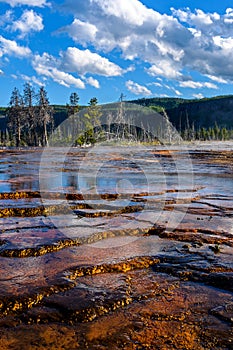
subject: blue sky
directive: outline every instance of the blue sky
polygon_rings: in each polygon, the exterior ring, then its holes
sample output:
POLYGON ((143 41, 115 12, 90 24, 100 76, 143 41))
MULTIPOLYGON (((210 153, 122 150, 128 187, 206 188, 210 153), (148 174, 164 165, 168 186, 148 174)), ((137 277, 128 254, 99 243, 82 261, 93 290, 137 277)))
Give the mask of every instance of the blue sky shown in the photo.
POLYGON ((128 100, 146 97, 163 97, 200 98, 233 93, 233 9, 232 0, 208 1, 128 0, 6 0, 0 0, 0 106, 7 106, 12 91, 15 86, 22 90, 25 82, 29 82, 38 90, 40 86, 45 85, 51 104, 67 104, 71 92, 77 92, 80 97, 80 104, 86 104, 94 96, 101 103, 116 102, 122 92, 128 100))

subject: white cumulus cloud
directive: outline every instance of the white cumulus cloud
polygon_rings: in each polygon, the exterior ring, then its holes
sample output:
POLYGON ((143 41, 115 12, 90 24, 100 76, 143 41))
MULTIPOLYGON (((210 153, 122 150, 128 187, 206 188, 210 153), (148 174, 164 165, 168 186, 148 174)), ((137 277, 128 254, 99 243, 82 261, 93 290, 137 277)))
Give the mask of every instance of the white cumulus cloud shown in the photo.
POLYGON ((173 15, 179 18, 181 22, 185 22, 193 25, 199 27, 212 25, 215 21, 220 19, 220 15, 215 12, 216 13, 206 13, 200 9, 196 9, 194 14, 191 12, 189 8, 188 7, 185 11, 183 10, 176 10, 173 8, 171 8, 173 15))
POLYGON ((178 90, 176 88, 172 87, 170 90, 174 91, 174 93, 178 96, 182 96, 182 93, 178 90))
POLYGON ((189 9, 176 10, 172 8, 171 15, 163 14, 147 7, 138 0, 66 0, 66 5, 74 15, 74 21, 66 27, 67 33, 76 42, 86 47, 91 45, 100 52, 111 52, 118 49, 123 59, 133 60, 138 59, 143 63, 149 64, 148 73, 153 76, 159 76, 174 80, 182 81, 186 79, 184 72, 196 71, 203 75, 215 76, 228 81, 233 81, 232 63, 233 59, 233 9, 228 8, 224 15, 216 12, 206 12, 200 9, 193 11, 189 9))
POLYGON ((193 94, 193 97, 197 99, 200 99, 204 98, 204 95, 200 93, 198 94, 193 94))
MULTIPOLYGON (((74 16, 68 24, 57 30, 57 33, 65 33, 74 40, 74 44, 62 49, 59 55, 57 51, 57 58, 48 54, 38 55, 33 56, 33 68, 44 77, 49 77, 60 84, 67 86, 75 86, 84 89, 86 84, 99 88, 100 84, 95 76, 112 77, 120 77, 133 69, 137 70, 139 65, 146 67, 145 71, 150 77, 165 78, 171 86, 196 89, 217 89, 219 84, 225 84, 233 82, 233 72, 232 68, 233 56, 233 8, 226 9, 225 13, 210 12, 197 9, 193 11, 189 8, 183 9, 171 9, 170 15, 161 13, 146 6, 139 0, 64 0, 63 9, 67 9, 74 16), (202 75, 199 82, 193 81, 191 76, 194 71, 202 75), (111 54, 125 61, 122 67, 112 58, 111 54), (122 68, 126 66, 127 59, 128 69, 122 68)), ((19 33, 18 38, 23 39, 31 32, 41 32, 44 28, 42 16, 30 9, 24 10, 20 18, 13 19, 14 12, 12 8, 0 17, 0 24, 4 30, 10 29, 9 38, 0 35, 0 56, 9 56, 13 55, 22 58, 32 55, 30 48, 20 45, 15 38, 19 33)), ((49 0, 0 0, 0 3, 6 2, 13 7, 23 5, 33 7, 43 7, 49 5, 49 0)), ((132 80, 127 80, 127 87, 132 93, 150 95, 151 91, 146 87, 133 82, 132 80)), ((178 97, 182 93, 175 87, 173 91, 178 97)))
POLYGON ((153 15, 153 11, 144 6, 140 1, 136 0, 127 0, 127 2, 124 0, 117 0, 119 1, 111 0, 92 0, 92 2, 96 4, 102 11, 106 16, 116 17, 127 23, 138 26, 141 26, 146 19, 150 16, 153 15))
POLYGON ((98 80, 93 78, 94 77, 88 77, 87 79, 86 77, 86 82, 90 85, 98 89, 100 88, 100 85, 98 80))
POLYGON ((50 4, 46 2, 48 1, 46 0, 0 0, 0 2, 8 3, 10 6, 14 7, 22 5, 26 5, 32 7, 42 7, 47 6, 50 4))
POLYGON ((3 26, 7 23, 12 23, 13 19, 13 15, 12 17, 13 13, 12 10, 9 10, 4 13, 6 14, 0 15, 0 26, 3 27, 5 27, 3 26))
POLYGON ((33 67, 37 73, 39 75, 51 78, 53 80, 61 85, 68 87, 73 86, 80 89, 84 89, 85 88, 85 84, 84 83, 81 79, 77 78, 72 75, 65 72, 59 69, 59 62, 52 56, 46 53, 45 52, 42 56, 38 55, 35 55, 32 63, 33 67))
POLYGON ((215 89, 219 88, 215 84, 208 82, 197 82, 193 81, 189 80, 191 81, 184 81, 179 83, 180 87, 196 89, 204 88, 215 89))
POLYGON ((231 8, 227 8, 226 11, 226 13, 224 17, 224 22, 227 24, 232 24, 233 22, 233 9, 231 8))
POLYGON ((156 82, 153 82, 146 85, 150 86, 154 86, 162 88, 164 86, 160 83, 156 82))
POLYGON ((4 55, 12 56, 12 55, 20 58, 27 57, 31 54, 31 50, 27 47, 22 46, 18 45, 16 41, 7 39, 2 36, 0 36, 0 57, 4 55))
POLYGON ((149 89, 144 86, 140 85, 137 83, 130 80, 126 82, 126 86, 129 91, 134 94, 137 95, 150 96, 152 93, 149 89))
POLYGON ((172 61, 167 60, 163 60, 154 65, 153 65, 146 71, 152 76, 161 76, 165 77, 169 79, 177 79, 181 78, 182 74, 179 72, 180 66, 176 67, 176 63, 175 65, 172 61))
POLYGON ((123 74, 123 70, 117 65, 106 58, 101 56, 98 54, 94 53, 87 49, 85 50, 81 50, 75 47, 69 47, 66 51, 61 53, 62 63, 62 68, 66 71, 73 72, 77 72, 82 75, 84 75, 88 73, 92 74, 101 75, 106 77, 119 76, 123 74))
POLYGON ((131 59, 138 57, 142 58, 151 63, 155 62, 157 58, 166 53, 175 57, 178 61, 182 55, 182 50, 180 45, 173 44, 175 36, 181 43, 187 42, 187 31, 174 19, 171 16, 163 15, 147 7, 137 0, 102 0, 87 0, 84 2, 80 0, 75 1, 67 0, 67 5, 75 15, 75 19, 71 25, 66 27, 67 33, 77 42, 83 44, 82 26, 88 34, 86 44, 90 41, 98 50, 102 50, 109 52, 116 48, 121 50, 124 58, 131 59), (86 29, 84 24, 86 22, 86 29))
POLYGON ((42 86, 45 84, 41 82, 37 77, 33 76, 29 76, 22 74, 20 77, 24 80, 28 82, 32 82, 37 85, 41 87, 42 86))
POLYGON ((211 75, 206 75, 208 78, 218 83, 225 84, 229 83, 228 82, 228 81, 220 77, 211 75))
POLYGON ((60 29, 58 32, 68 32, 75 42, 79 42, 85 46, 87 45, 87 43, 95 41, 97 30, 96 26, 87 22, 84 22, 78 19, 74 19, 73 23, 69 26, 60 29))
POLYGON ((22 38, 29 33, 33 31, 38 32, 43 30, 44 28, 43 22, 43 18, 32 10, 25 10, 19 20, 13 22, 12 26, 8 27, 13 31, 19 31, 21 32, 20 37, 22 38))

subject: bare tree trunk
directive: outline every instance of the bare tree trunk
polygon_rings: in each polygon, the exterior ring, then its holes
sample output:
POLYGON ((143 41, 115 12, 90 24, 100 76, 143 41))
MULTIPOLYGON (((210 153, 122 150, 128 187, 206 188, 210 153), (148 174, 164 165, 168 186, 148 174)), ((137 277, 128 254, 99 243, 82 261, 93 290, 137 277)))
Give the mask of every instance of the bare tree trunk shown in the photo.
POLYGON ((21 129, 19 119, 17 122, 16 138, 16 147, 19 147, 21 142, 21 129))
POLYGON ((48 146, 48 139, 47 126, 46 121, 45 119, 43 123, 44 125, 44 146, 48 146))

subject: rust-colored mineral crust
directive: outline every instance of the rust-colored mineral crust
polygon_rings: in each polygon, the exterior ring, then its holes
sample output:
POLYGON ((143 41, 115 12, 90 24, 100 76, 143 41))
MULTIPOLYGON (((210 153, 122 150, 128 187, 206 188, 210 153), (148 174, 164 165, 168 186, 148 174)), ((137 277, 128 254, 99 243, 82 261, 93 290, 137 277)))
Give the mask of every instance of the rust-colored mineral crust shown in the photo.
POLYGON ((131 149, 131 160, 127 162, 120 150, 108 150, 99 156, 98 161, 103 161, 103 172, 96 181, 100 192, 93 190, 91 179, 86 178, 85 191, 80 191, 73 171, 85 156, 87 151, 73 148, 67 156, 67 164, 63 167, 56 152, 56 171, 63 169, 64 187, 60 188, 48 170, 47 180, 51 186, 51 191, 40 191, 38 180, 40 150, 8 150, 1 152, 2 163, 11 165, 6 173, 10 177, 0 181, 0 350, 114 349, 139 350, 148 349, 171 350, 176 349, 189 350, 233 350, 233 206, 232 151, 219 149, 213 151, 193 148, 190 152, 193 169, 185 169, 186 153, 178 147, 173 150, 153 147, 141 150, 136 147, 131 149), (174 159, 182 164, 180 176, 181 180, 177 182, 174 166, 174 159), (145 175, 152 185, 149 189, 144 183, 145 175), (191 171, 193 178, 192 186, 187 180, 191 171), (118 190, 117 181, 125 186, 122 191, 118 190), (134 166, 140 159, 140 167, 134 166), (152 167, 159 162, 160 168, 152 167), (14 161, 18 165, 14 171, 14 161), (129 185, 130 180, 135 186, 129 185))

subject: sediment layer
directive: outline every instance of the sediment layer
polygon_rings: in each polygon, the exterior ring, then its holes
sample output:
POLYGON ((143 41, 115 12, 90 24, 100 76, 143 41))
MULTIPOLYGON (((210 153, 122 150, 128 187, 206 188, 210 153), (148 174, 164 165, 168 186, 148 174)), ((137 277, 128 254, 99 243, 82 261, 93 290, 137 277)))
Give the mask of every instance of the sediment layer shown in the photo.
MULTIPOLYGON (((71 188, 61 191, 57 189, 46 192, 24 188, 0 193, 0 345, 2 350, 41 349, 186 349, 232 349, 233 339, 232 329, 233 319, 233 234, 232 222, 233 193, 217 181, 213 185, 208 183, 208 172, 214 166, 216 179, 224 177, 224 169, 231 175, 232 152, 201 152, 192 152, 194 182, 193 186, 172 184, 161 189, 148 191, 144 188, 133 191, 129 189, 123 193, 105 192, 84 194, 71 188)), ((169 173, 169 163, 173 157, 172 152, 152 150, 145 162, 159 159, 169 173)), ((127 173, 126 164, 111 153, 112 161, 117 159, 117 165, 127 173)), ((175 157, 180 157, 177 150, 175 157)), ((75 150, 71 157, 75 157, 75 150)))

